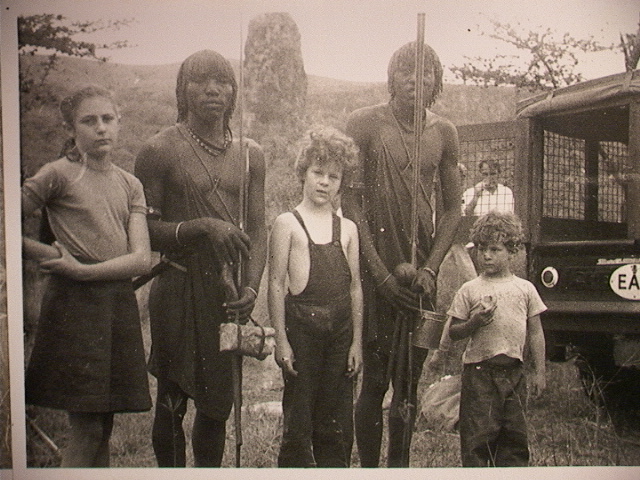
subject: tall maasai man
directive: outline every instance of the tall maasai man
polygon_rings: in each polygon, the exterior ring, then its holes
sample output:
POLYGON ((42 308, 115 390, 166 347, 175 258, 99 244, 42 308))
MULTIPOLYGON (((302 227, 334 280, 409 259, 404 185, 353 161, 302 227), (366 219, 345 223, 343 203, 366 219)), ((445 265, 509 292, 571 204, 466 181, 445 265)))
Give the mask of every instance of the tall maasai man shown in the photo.
MULTIPOLYGON (((435 302, 436 276, 440 265, 452 242, 460 216, 460 191, 457 166, 458 148, 457 130, 452 123, 428 110, 442 89, 442 66, 435 52, 426 44, 424 50, 424 80, 423 131, 421 135, 421 156, 418 160, 419 170, 419 188, 416 197, 419 216, 417 227, 417 273, 412 286, 403 286, 393 274, 396 265, 411 261, 413 177, 415 73, 416 42, 403 46, 393 54, 388 67, 388 88, 391 97, 388 103, 363 108, 353 112, 348 120, 347 133, 353 137, 360 149, 360 166, 356 169, 355 182, 344 192, 343 209, 346 216, 356 221, 360 230, 365 305, 364 326, 364 365, 362 390, 356 406, 356 438, 362 467, 378 467, 382 433, 382 402, 389 385, 388 364, 396 352, 392 352, 394 324, 415 314, 420 305, 420 294, 425 307, 435 302), (434 236, 432 193, 437 175, 442 187, 444 209, 434 236)), ((407 463, 409 443, 403 433, 413 428, 414 415, 407 416, 407 400, 415 406, 418 381, 428 350, 411 348, 413 369, 409 387, 407 375, 392 375, 394 394, 389 415, 389 436, 388 467, 397 467, 407 463)))
POLYGON ((179 70, 176 89, 178 110, 178 122, 151 138, 138 154, 135 172, 143 184, 149 207, 148 217, 152 249, 163 252, 174 263, 155 280, 150 293, 149 308, 151 320, 152 348, 149 371, 159 379, 153 434, 153 446, 159 466, 185 466, 185 440, 182 423, 189 397, 195 401, 196 413, 192 437, 195 465, 203 467, 220 466, 224 450, 225 426, 233 401, 230 353, 219 353, 219 325, 238 314, 245 322, 253 309, 266 259, 266 235, 264 211, 264 182, 265 170, 263 152, 255 142, 246 139, 244 150, 249 156, 247 233, 238 228, 242 179, 245 163, 238 139, 233 139, 229 123, 236 102, 237 86, 231 64, 216 52, 204 50, 187 57, 179 70), (227 263, 237 265, 241 257, 243 262, 243 287, 237 301, 227 301, 221 281, 220 265, 227 263))

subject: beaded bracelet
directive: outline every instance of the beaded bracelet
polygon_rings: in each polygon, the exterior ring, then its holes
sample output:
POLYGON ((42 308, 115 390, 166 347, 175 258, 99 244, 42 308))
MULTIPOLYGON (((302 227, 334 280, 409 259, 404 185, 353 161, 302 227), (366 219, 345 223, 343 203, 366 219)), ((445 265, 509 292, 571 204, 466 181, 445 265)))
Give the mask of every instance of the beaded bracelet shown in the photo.
POLYGON ((175 230, 175 239, 178 245, 182 247, 185 246, 180 240, 179 237, 179 232, 181 227, 184 222, 182 221, 178 223, 175 230))
POLYGON ((421 269, 430 274, 434 279, 437 278, 437 274, 434 270, 429 267, 425 267, 427 266, 421 268, 421 269))

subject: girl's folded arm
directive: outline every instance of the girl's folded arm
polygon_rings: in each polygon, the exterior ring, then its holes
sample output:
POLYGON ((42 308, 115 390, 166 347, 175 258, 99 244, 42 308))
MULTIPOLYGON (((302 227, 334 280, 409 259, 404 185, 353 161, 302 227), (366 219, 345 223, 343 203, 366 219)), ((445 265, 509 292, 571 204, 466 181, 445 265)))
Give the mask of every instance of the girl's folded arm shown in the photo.
POLYGON ((141 213, 131 213, 128 226, 129 244, 129 253, 96 264, 83 264, 74 259, 64 247, 55 242, 61 257, 46 261, 40 264, 43 270, 53 273, 59 273, 81 281, 114 280, 132 278, 147 273, 151 267, 151 258, 148 232, 145 215, 141 213))

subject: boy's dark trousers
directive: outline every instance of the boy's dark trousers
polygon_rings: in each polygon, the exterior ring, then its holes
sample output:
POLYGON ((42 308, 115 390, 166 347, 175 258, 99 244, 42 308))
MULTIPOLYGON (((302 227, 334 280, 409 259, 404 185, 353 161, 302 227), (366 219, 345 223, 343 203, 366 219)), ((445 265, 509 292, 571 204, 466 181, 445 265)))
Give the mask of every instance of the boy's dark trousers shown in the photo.
POLYGON ((463 365, 459 428, 460 432, 462 466, 467 467, 481 467, 492 466, 503 467, 528 465, 529 455, 525 416, 526 410, 526 381, 522 363, 518 362, 511 366, 498 366, 485 362, 463 365))
POLYGON ((305 306, 303 318, 287 316, 287 336, 295 355, 294 367, 298 373, 297 377, 285 375, 285 386, 283 398, 283 435, 278 462, 278 467, 349 467, 353 441, 353 380, 345 375, 347 367, 348 355, 352 340, 352 324, 350 319, 335 322, 330 326, 325 323, 312 321, 314 317, 308 309, 312 306, 305 306))

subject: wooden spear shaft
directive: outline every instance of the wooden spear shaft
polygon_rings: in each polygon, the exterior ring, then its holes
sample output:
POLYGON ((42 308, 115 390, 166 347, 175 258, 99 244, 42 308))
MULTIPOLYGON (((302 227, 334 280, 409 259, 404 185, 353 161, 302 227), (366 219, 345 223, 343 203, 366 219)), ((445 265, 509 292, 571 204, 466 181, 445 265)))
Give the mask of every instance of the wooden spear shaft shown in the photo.
MULTIPOLYGON (((415 56, 415 85, 414 108, 414 129, 413 176, 411 210, 411 264, 417 268, 418 219, 418 196, 420 192, 420 178, 421 138, 423 127, 424 108, 423 104, 424 88, 424 53, 425 13, 419 13, 417 19, 417 36, 415 56)), ((412 354, 413 350, 412 341, 412 334, 414 326, 414 318, 412 314, 408 314, 404 321, 409 323, 404 325, 405 335, 401 336, 401 341, 406 352, 406 409, 404 421, 405 422, 402 440, 402 449, 401 466, 409 468, 409 451, 412 433, 415 404, 412 404, 413 364, 412 354)))
MULTIPOLYGON (((244 231, 246 227, 248 184, 248 172, 249 168, 248 153, 245 148, 244 141, 244 105, 243 40, 242 17, 240 23, 239 85, 238 90, 239 136, 239 159, 243 162, 239 189, 239 213, 238 224, 240 229, 244 231)), ((243 443, 242 428, 242 366, 243 358, 240 353, 235 353, 232 359, 232 373, 233 383, 235 442, 236 450, 235 465, 237 469, 241 466, 241 448, 243 443)), ((241 260, 237 269, 235 281, 237 295, 241 295, 242 278, 244 265, 241 260)), ((240 331, 239 318, 236 316, 235 322, 239 333, 240 331)), ((240 333, 238 337, 238 349, 240 349, 240 333)))
POLYGON ((411 214, 411 263, 417 268, 418 206, 418 195, 420 191, 420 169, 421 147, 421 138, 423 127, 423 119, 424 109, 423 105, 424 87, 424 46, 425 24, 425 13, 418 13, 418 19, 416 48, 415 71, 414 123, 415 139, 413 157, 413 176, 411 214))

